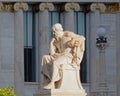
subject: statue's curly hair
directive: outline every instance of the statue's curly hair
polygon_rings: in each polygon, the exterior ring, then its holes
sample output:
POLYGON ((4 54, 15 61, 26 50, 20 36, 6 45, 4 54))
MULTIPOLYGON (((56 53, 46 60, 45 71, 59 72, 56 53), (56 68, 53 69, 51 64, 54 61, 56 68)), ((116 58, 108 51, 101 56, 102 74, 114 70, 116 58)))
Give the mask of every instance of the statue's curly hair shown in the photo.
POLYGON ((63 31, 62 25, 59 23, 57 23, 53 25, 52 30, 55 31, 63 31))

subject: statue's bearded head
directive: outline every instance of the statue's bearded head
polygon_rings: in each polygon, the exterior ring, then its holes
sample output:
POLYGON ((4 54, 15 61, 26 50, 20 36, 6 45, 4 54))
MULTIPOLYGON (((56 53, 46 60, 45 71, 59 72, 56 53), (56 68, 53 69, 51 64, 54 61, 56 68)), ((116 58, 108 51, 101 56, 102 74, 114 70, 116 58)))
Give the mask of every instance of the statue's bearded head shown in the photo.
POLYGON ((58 23, 54 24, 52 28, 53 34, 56 39, 61 38, 64 32, 63 31, 62 25, 58 23))

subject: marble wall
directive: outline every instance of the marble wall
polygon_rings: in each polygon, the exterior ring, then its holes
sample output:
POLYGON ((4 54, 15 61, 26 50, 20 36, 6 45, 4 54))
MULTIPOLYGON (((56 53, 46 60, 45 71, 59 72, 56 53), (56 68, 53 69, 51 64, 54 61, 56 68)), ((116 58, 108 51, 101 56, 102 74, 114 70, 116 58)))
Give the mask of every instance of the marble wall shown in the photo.
POLYGON ((14 86, 14 14, 12 13, 7 12, 4 12, 0 13, 0 87, 13 86, 14 86))

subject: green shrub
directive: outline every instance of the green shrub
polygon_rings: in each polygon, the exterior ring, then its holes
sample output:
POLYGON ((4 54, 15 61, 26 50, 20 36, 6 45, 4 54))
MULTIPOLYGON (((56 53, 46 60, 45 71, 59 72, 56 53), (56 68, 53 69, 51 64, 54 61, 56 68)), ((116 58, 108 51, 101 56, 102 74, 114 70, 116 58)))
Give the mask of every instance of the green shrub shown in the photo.
POLYGON ((13 87, 7 87, 5 88, 1 88, 0 91, 0 96, 17 96, 14 92, 13 87))

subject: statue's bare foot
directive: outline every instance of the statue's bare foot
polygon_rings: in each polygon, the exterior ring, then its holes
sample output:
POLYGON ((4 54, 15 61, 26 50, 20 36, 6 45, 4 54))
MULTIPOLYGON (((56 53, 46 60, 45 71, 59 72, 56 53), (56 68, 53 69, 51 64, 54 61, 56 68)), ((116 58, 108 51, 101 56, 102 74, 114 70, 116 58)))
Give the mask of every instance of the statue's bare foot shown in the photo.
POLYGON ((50 82, 48 85, 44 86, 44 89, 54 89, 55 88, 54 83, 55 82, 50 82))

